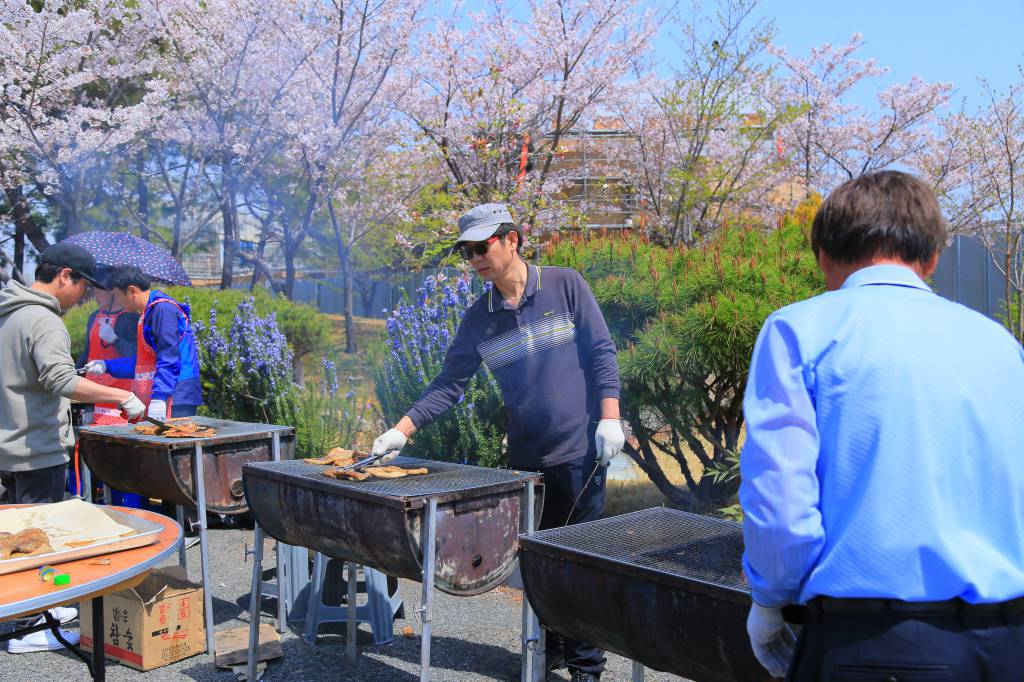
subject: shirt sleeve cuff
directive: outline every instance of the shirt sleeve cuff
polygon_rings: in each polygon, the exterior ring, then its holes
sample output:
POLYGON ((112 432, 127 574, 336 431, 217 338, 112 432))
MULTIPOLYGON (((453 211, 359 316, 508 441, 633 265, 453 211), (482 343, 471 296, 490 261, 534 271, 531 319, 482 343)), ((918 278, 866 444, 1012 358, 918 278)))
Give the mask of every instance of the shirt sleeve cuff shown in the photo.
POLYGON ((598 389, 598 395, 599 399, 612 398, 616 399, 620 399, 620 389, 617 387, 606 387, 598 389))
POLYGON ((752 600, 761 606, 768 608, 777 608, 796 602, 796 596, 787 592, 781 591, 771 591, 756 589, 751 589, 752 600))

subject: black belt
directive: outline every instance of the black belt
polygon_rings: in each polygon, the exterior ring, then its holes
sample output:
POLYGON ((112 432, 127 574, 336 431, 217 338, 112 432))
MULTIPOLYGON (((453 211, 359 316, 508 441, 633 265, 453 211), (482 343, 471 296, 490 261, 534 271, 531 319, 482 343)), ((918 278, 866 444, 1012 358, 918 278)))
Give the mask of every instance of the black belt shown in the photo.
POLYGON ((811 600, 804 606, 790 605, 783 608, 783 615, 787 622, 796 623, 804 623, 825 616, 887 616, 909 618, 948 616, 963 618, 994 617, 1004 618, 1024 613, 1024 597, 997 603, 974 604, 958 599, 939 601, 926 601, 912 602, 890 599, 871 599, 818 597, 811 600))

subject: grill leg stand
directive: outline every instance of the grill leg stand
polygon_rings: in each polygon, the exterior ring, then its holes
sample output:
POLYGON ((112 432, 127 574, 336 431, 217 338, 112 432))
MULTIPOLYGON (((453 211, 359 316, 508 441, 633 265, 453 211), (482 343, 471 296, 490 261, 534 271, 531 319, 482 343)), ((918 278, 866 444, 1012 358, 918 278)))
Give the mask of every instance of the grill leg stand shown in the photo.
POLYGON ((644 677, 645 677, 643 664, 634 660, 632 663, 632 682, 644 682, 644 677))
MULTIPOLYGON (((524 589, 522 621, 522 627, 521 682, 540 682, 544 678, 546 647, 546 634, 541 628, 538 620, 525 594, 524 589)), ((529 535, 533 535, 535 524, 534 512, 535 508, 535 481, 529 480, 526 484, 522 501, 520 532, 529 535)))
POLYGON ((357 654, 356 643, 358 619, 357 618, 357 593, 358 567, 356 563, 352 562, 346 562, 347 570, 347 605, 346 654, 350 661, 354 662, 357 654))
POLYGON ((195 491, 200 539, 202 584, 204 588, 204 614, 208 653, 215 653, 214 618, 212 603, 212 583, 210 579, 209 558, 209 547, 207 533, 207 519, 205 499, 204 464, 202 445, 197 442, 193 460, 195 491))
POLYGON ((310 585, 309 602, 306 613, 305 624, 305 640, 310 646, 315 646, 320 618, 319 614, 321 607, 323 578, 325 570, 326 557, 321 552, 316 552, 314 558, 313 577, 310 585))
POLYGON ((422 625, 421 638, 421 661, 420 682, 428 682, 430 678, 430 655, 432 608, 435 565, 436 525, 437 502, 436 498, 429 498, 424 516, 422 544, 423 552, 423 562, 421 616, 422 625))
POLYGON ((179 565, 187 571, 187 566, 186 539, 184 535, 185 530, 185 515, 183 506, 177 504, 175 508, 177 524, 183 528, 183 535, 178 549, 179 559, 179 565))
MULTIPOLYGON (((288 551, 281 543, 277 541, 275 554, 276 558, 276 580, 278 588, 277 611, 277 628, 280 635, 286 632, 286 610, 288 605, 294 598, 287 588, 288 582, 285 567, 286 561, 285 556, 288 551)), ((272 434, 272 446, 271 451, 272 461, 280 461, 280 434, 276 430, 272 434)))
POLYGON ((257 521, 254 525, 254 543, 253 554, 254 562, 251 587, 249 612, 250 610, 249 642, 247 656, 247 679, 251 681, 256 680, 256 670, 257 666, 261 604, 263 543, 263 532, 257 521))
POLYGON ((85 502, 92 503, 93 501, 93 493, 91 472, 88 466, 82 460, 81 467, 82 495, 85 502))

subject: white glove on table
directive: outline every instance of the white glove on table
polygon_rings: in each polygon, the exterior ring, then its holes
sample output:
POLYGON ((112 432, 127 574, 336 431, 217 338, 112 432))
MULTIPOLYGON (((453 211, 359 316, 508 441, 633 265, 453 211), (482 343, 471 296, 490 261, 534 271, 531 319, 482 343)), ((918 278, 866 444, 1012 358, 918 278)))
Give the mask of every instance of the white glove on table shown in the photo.
POLYGON ((392 428, 376 438, 373 444, 371 452, 372 455, 385 455, 385 453, 390 453, 380 459, 379 462, 387 462, 397 457, 402 448, 406 445, 408 439, 404 433, 398 429, 392 428))
POLYGON ((107 373, 106 363, 102 360, 92 360, 85 364, 84 367, 86 375, 101 375, 107 373))
POLYGON ((621 451, 625 441, 625 436, 619 419, 601 419, 597 428, 595 438, 598 459, 602 467, 607 467, 611 460, 621 451))
POLYGON ((146 413, 151 418, 161 421, 166 421, 167 413, 167 406, 166 401, 153 399, 150 403, 146 413))
POLYGON ((747 629, 753 651, 757 659, 773 677, 782 678, 786 675, 794 650, 796 638, 790 627, 783 620, 781 608, 771 608, 762 606, 754 601, 747 619, 747 629))
POLYGON ((112 325, 105 319, 100 324, 98 330, 98 335, 102 341, 108 344, 113 344, 119 339, 112 325))
POLYGON ((128 421, 133 422, 140 418, 146 411, 146 407, 136 395, 131 394, 129 398, 119 404, 119 408, 124 412, 128 421))

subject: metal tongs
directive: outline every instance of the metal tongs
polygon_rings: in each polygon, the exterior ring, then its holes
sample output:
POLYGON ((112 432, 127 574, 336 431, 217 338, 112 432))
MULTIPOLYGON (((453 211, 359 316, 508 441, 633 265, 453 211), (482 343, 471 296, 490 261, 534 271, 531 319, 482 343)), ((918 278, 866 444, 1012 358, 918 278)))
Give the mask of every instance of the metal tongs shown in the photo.
POLYGON ((147 415, 146 415, 141 418, 157 426, 158 430, 153 434, 158 436, 163 434, 172 429, 173 427, 169 424, 165 422, 158 420, 147 415))
POLYGON ((380 455, 372 455, 354 463, 341 468, 340 471, 344 472, 356 469, 376 463, 379 460, 399 451, 395 450, 392 450, 380 455))

